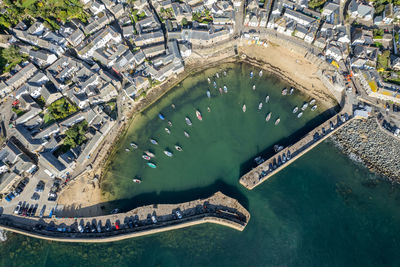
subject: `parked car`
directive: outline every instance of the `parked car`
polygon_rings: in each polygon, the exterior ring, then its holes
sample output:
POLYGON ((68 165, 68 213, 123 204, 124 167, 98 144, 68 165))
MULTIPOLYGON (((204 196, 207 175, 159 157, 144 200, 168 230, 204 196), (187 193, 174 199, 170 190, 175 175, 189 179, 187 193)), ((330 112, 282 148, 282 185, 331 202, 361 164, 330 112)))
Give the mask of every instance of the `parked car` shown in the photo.
POLYGON ((33 200, 37 200, 41 197, 40 196, 39 194, 35 192, 32 196, 31 199, 33 200))
POLYGON ((155 225, 157 223, 157 219, 155 215, 152 215, 151 218, 152 221, 155 225))
POLYGON ((14 214, 18 214, 21 208, 21 204, 19 204, 15 207, 14 212, 14 214))
POLYGON ((40 218, 42 218, 46 209, 46 205, 44 205, 41 210, 40 213, 40 218))
POLYGON ((116 230, 119 230, 120 229, 120 225, 118 220, 117 222, 116 220, 115 225, 116 230))
POLYGON ((78 225, 78 231, 81 233, 85 232, 84 231, 84 227, 83 229, 82 225, 78 225))
POLYGON ((178 210, 175 211, 177 217, 180 219, 182 219, 182 217, 183 217, 181 212, 178 210))
POLYGON ((31 216, 35 216, 38 206, 38 204, 36 204, 33 209, 31 216))
POLYGON ((45 185, 45 184, 41 179, 36 186, 35 191, 36 192, 43 192, 45 185))

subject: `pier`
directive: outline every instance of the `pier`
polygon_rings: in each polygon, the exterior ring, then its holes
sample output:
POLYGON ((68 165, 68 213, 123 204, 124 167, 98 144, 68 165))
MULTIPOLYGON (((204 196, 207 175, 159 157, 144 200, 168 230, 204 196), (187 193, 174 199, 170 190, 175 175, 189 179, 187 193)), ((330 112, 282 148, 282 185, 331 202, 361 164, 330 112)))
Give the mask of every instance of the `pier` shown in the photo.
POLYGON ((319 144, 354 118, 350 117, 347 113, 343 112, 332 117, 311 131, 295 143, 279 151, 271 157, 244 175, 240 179, 240 183, 250 191, 286 167, 319 144))
POLYGON ((229 227, 242 232, 250 219, 250 214, 238 201, 218 192, 208 198, 196 200, 178 204, 158 204, 139 207, 124 213, 112 214, 103 216, 75 218, 58 218, 54 216, 50 218, 24 217, 6 214, 0 215, 0 228, 13 232, 37 238, 54 241, 71 242, 82 242, 97 243, 115 241, 167 231, 205 223, 213 223, 229 227))

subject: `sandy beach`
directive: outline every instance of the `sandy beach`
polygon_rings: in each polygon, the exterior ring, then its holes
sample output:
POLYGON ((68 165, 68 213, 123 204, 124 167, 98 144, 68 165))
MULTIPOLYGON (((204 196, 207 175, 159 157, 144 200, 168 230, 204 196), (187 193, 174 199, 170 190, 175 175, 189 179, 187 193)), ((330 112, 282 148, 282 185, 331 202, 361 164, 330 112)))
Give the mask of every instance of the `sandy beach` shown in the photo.
POLYGON ((156 101, 182 80, 195 73, 224 63, 234 62, 238 60, 242 60, 273 73, 291 84, 311 97, 316 98, 325 109, 331 108, 337 104, 333 97, 328 90, 319 79, 316 73, 319 66, 317 66, 305 58, 303 54, 293 49, 281 46, 270 42, 267 48, 259 45, 242 45, 238 47, 238 51, 239 55, 245 54, 247 59, 240 59, 236 57, 232 46, 226 44, 211 54, 209 49, 193 53, 191 57, 187 59, 184 72, 149 90, 145 97, 133 102, 126 107, 123 114, 127 119, 117 127, 119 128, 99 149, 96 153, 96 159, 92 166, 92 170, 78 177, 64 188, 57 203, 64 206, 66 216, 78 215, 81 216, 88 216, 101 215, 104 207, 107 201, 102 194, 99 181, 92 182, 95 176, 101 178, 106 166, 108 160, 112 154, 114 145, 125 133, 135 115, 156 101))

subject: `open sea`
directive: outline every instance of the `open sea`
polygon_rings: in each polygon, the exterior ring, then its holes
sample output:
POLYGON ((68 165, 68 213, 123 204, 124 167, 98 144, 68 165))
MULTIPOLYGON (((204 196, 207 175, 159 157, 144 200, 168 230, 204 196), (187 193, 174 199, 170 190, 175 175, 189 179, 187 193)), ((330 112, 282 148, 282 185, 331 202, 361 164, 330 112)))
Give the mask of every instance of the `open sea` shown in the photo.
POLYGON ((218 191, 237 199, 251 213, 251 219, 245 230, 241 232, 221 226, 209 224, 106 244, 77 244, 49 242, 9 233, 9 240, 0 244, 0 266, 109 266, 113 264, 120 266, 354 266, 399 266, 400 232, 400 191, 343 154, 328 140, 252 191, 246 189, 238 183, 239 177, 254 166, 253 159, 258 155, 271 156, 274 144, 287 145, 329 117, 330 111, 319 105, 317 110, 313 112, 308 108, 299 120, 292 112, 292 108, 312 99, 296 91, 292 96, 282 96, 281 91, 287 84, 266 73, 260 78, 257 69, 247 64, 229 64, 198 73, 183 81, 155 104, 134 119, 129 130, 119 143, 108 167, 108 171, 101 184, 105 198, 110 200, 111 208, 131 209, 145 204, 162 203, 176 203, 209 196, 218 191), (151 169, 141 157, 146 149, 156 155, 151 161, 158 167, 151 169), (137 150, 126 152, 131 141, 140 146, 137 150), (199 121, 194 114, 197 108, 202 114, 203 120, 199 121), (136 184, 131 181, 136 176, 142 179, 142 184, 136 184), (228 93, 219 93, 218 88, 228 87, 228 93), (265 116, 272 111, 271 121, 265 122, 265 116), (166 157, 164 150, 172 151, 173 157, 166 157), (185 122, 186 115, 194 125, 188 126, 185 122), (158 145, 151 144, 149 138, 157 139, 158 145), (183 152, 176 151, 174 145, 182 146, 183 152), (158 118, 160 111, 165 117, 164 121, 158 118), (276 127, 274 123, 278 117, 282 120, 276 127), (211 90, 211 98, 207 98, 206 90, 211 90), (253 79, 248 78, 250 71, 254 71, 253 79), (184 131, 190 133, 190 138, 185 138, 184 131), (166 134, 165 127, 170 128, 171 134, 166 134), (258 110, 259 102, 263 103, 262 109, 258 110), (247 112, 241 111, 245 103, 247 112), (221 78, 214 78, 217 71, 221 78), (211 77, 211 85, 207 81, 207 77, 211 77), (267 94, 271 98, 265 103, 267 94), (212 85, 215 79, 217 88, 212 85))

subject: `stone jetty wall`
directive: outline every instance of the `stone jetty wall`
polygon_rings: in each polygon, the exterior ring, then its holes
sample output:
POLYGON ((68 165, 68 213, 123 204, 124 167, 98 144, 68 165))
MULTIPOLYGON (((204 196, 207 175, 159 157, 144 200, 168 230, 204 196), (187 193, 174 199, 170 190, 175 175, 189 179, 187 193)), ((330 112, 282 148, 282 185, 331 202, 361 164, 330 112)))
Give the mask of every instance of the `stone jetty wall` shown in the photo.
POLYGON ((400 183, 400 168, 398 168, 400 156, 400 141, 391 134, 382 129, 378 123, 375 116, 368 119, 363 121, 359 120, 354 120, 350 122, 337 132, 331 136, 332 140, 339 146, 344 153, 355 156, 363 162, 370 170, 387 177, 392 183, 400 183))

